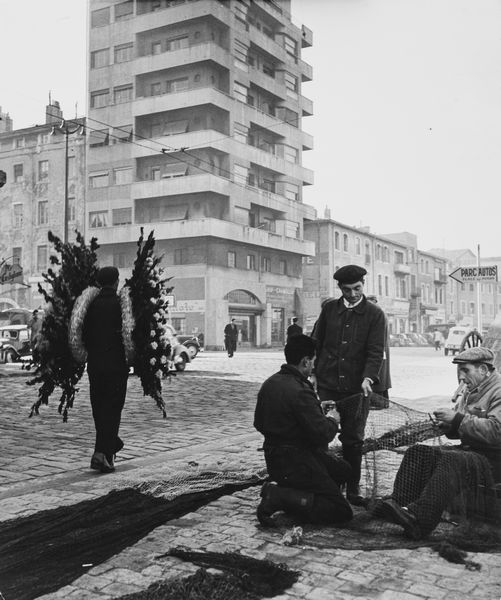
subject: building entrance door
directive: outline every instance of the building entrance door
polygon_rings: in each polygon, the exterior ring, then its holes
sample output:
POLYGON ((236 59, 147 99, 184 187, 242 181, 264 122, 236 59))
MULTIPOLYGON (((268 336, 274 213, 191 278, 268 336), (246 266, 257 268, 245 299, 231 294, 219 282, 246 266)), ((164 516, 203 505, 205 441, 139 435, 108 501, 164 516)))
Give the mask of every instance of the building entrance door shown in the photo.
POLYGON ((234 318, 239 332, 238 339, 238 347, 246 348, 247 347, 254 347, 256 344, 256 319, 255 315, 240 315, 235 313, 231 313, 231 318, 234 318))

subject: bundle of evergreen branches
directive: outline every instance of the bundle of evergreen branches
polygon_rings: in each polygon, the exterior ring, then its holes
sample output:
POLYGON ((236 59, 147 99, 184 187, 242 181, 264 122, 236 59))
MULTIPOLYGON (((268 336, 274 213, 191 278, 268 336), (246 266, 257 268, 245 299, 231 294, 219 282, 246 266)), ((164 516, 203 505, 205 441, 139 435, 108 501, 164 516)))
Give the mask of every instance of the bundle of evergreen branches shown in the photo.
POLYGON ((47 307, 41 330, 40 340, 35 350, 36 369, 34 378, 28 381, 28 385, 41 384, 38 391, 38 400, 32 405, 30 417, 39 413, 39 409, 42 404, 47 405, 49 398, 57 386, 62 390, 58 410, 63 416, 63 422, 67 421, 68 411, 72 406, 77 389, 76 387, 85 369, 85 365, 77 363, 70 352, 68 340, 68 327, 72 309, 76 299, 88 285, 95 285, 96 265, 97 260, 96 251, 99 246, 96 238, 92 238, 88 247, 82 235, 76 231, 76 243, 63 243, 60 238, 49 232, 48 238, 59 256, 50 255, 51 266, 43 276, 48 288, 47 292, 39 283, 38 288, 45 300, 47 307), (56 272, 53 267, 59 267, 56 272))
POLYGON ((170 363, 171 345, 165 330, 165 325, 167 321, 167 308, 168 302, 166 296, 174 289, 165 285, 171 278, 162 278, 163 270, 159 265, 162 257, 154 254, 155 239, 152 230, 145 242, 142 227, 141 234, 137 243, 138 247, 131 278, 126 280, 125 285, 129 288, 135 325, 132 335, 135 353, 134 371, 140 378, 144 394, 150 396, 154 399, 166 418, 165 404, 162 397, 162 378, 170 375, 170 363))

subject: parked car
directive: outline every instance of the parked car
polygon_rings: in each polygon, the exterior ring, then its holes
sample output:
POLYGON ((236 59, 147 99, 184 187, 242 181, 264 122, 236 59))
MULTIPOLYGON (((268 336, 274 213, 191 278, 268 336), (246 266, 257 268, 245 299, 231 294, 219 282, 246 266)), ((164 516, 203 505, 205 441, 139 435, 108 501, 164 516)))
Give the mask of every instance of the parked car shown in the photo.
POLYGON ((400 347, 412 345, 409 339, 405 334, 401 333, 398 334, 390 334, 389 337, 389 345, 395 347, 400 347))
POLYGON ((179 342, 174 329, 170 324, 165 324, 165 330, 171 345, 171 354, 170 359, 174 367, 178 371, 184 371, 187 363, 191 363, 191 355, 187 346, 179 342))
POLYGON ((7 325, 27 325, 32 317, 32 311, 22 308, 9 308, 0 311, 0 326, 7 325))
POLYGON ((182 335, 178 334, 176 337, 180 343, 187 347, 190 354, 192 361, 202 349, 198 337, 195 335, 182 335))
POLYGON ((450 351, 453 355, 460 351, 462 343, 464 339, 473 329, 470 327, 461 327, 456 326, 456 327, 451 328, 448 335, 444 345, 444 352, 446 357, 450 351))
POLYGON ((428 345, 428 341, 424 335, 415 332, 411 332, 406 334, 405 334, 415 345, 422 346, 426 346, 428 345))
POLYGON ((0 325, 0 361, 4 363, 13 363, 31 356, 30 339, 28 325, 20 324, 9 324, 7 325, 0 325))

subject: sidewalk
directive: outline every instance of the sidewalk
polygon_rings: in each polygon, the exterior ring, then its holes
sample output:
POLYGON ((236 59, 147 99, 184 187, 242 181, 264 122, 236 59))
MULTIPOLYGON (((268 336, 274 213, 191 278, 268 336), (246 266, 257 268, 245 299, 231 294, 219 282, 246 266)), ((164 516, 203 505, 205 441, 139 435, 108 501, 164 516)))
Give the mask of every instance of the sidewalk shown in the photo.
MULTIPOLYGON (((117 472, 101 476, 88 469, 92 425, 84 380, 68 424, 62 424, 56 409, 57 398, 44 408, 39 422, 26 419, 26 409, 36 397, 36 391, 24 385, 25 377, 0 377, 0 399, 3 417, 0 433, 9 446, 0 466, 0 520, 6 520, 104 495, 112 489, 122 489, 144 481, 178 481, 189 474, 236 471, 257 472, 265 468, 263 454, 257 451, 263 441, 251 426, 255 396, 265 369, 273 372, 275 368, 271 354, 261 359, 246 356, 230 364, 211 358, 200 362, 165 388, 169 417, 166 423, 160 418, 149 398, 143 398, 135 380, 131 380, 123 422, 127 453, 117 462, 117 472), (250 359, 256 371, 252 381, 240 374, 248 366, 250 359), (54 439, 63 450, 62 454, 54 449, 54 439)), ((266 530, 259 527, 255 515, 260 487, 255 486, 220 498, 198 510, 157 528, 133 545, 102 564, 90 566, 85 574, 58 591, 41 597, 48 599, 109 599, 146 589, 153 582, 193 573, 198 568, 174 558, 157 558, 173 547, 222 552, 232 551, 285 564, 301 573, 299 581, 282 595, 274 598, 316 600, 379 599, 383 600, 466 599, 498 600, 501 596, 501 559, 496 554, 475 554, 468 557, 483 566, 478 572, 447 562, 429 548, 366 551, 319 548, 307 543, 307 535, 300 546, 287 546, 281 543, 283 530, 266 530)))

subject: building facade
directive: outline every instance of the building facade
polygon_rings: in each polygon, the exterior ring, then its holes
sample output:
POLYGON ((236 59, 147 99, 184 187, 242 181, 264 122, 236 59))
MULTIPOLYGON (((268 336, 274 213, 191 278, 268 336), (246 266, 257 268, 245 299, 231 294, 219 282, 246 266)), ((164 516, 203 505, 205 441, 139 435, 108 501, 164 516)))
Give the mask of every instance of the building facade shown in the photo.
POLYGON ((311 331, 323 301, 340 295, 337 283, 333 278, 333 273, 342 266, 349 264, 357 264, 364 267, 368 272, 365 278, 365 294, 377 296, 378 303, 387 315, 390 333, 423 332, 432 324, 445 322, 445 259, 428 253, 424 254, 417 249, 417 237, 409 233, 373 235, 368 228, 351 227, 331 219, 327 210, 326 218, 305 223, 305 238, 315 243, 316 256, 305 258, 303 268, 303 322, 307 331, 311 331))
POLYGON ((54 102, 46 106, 46 115, 42 124, 17 130, 13 128, 0 134, 0 151, 2 155, 2 170, 7 174, 7 182, 0 190, 0 279, 0 309, 19 306, 33 309, 43 305, 43 298, 38 290, 38 283, 43 281, 41 275, 49 266, 50 245, 48 241, 48 230, 62 238, 65 222, 65 203, 67 207, 67 225, 71 240, 75 228, 83 232, 85 193, 85 119, 74 119, 75 135, 70 135, 68 141, 68 161, 66 162, 66 140, 59 127, 62 123, 63 115, 58 103, 54 102), (13 267, 22 269, 22 276, 14 279, 4 276, 13 267), (68 186, 66 189, 66 163, 68 166, 68 186))
POLYGON ((312 147, 312 137, 302 131, 302 118, 312 113, 312 102, 302 95, 302 84, 312 79, 312 68, 301 59, 301 50, 312 43, 311 31, 292 24, 289 0, 278 3, 262 0, 165 0, 135 1, 90 0, 89 54, 88 195, 86 218, 87 237, 96 236, 100 245, 100 262, 117 266, 123 278, 130 275, 140 230, 154 231, 166 276, 171 276, 174 288, 170 303, 170 317, 175 328, 182 333, 204 333, 206 348, 221 348, 224 328, 230 318, 236 318, 242 346, 267 346, 283 344, 287 322, 300 308, 302 257, 314 254, 313 244, 303 238, 303 219, 315 217, 315 211, 302 203, 302 187, 313 183, 313 173, 302 166, 302 153, 312 147))

